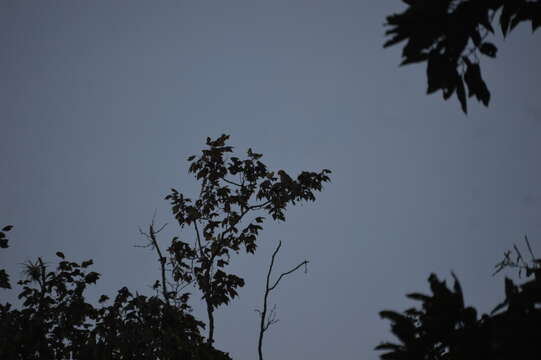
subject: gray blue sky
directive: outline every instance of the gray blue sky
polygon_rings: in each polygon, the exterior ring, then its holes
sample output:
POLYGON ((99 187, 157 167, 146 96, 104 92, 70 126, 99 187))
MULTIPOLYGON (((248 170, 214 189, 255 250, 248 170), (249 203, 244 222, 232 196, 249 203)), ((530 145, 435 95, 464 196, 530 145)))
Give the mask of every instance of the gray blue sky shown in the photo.
MULTIPOLYGON (((424 66, 398 67, 401 48, 383 49, 385 16, 403 9, 402 2, 320 1, 23 1, 5 0, 0 3, 0 112, 1 224, 15 224, 10 250, 1 252, 0 259, 17 279, 20 262, 42 256, 52 261, 58 249, 74 260, 93 258, 102 278, 90 295, 111 294, 123 286, 146 293, 159 274, 154 254, 132 246, 142 241, 137 228, 147 226, 156 209, 158 222, 169 222, 163 243, 178 232, 164 197, 172 186, 190 194, 197 184, 187 173, 186 157, 200 151, 207 136, 232 135, 231 142, 242 153, 249 147, 262 154, 269 167, 291 171, 333 169, 332 180, 315 202, 289 209, 287 223, 266 225, 256 256, 239 256, 232 268, 248 282, 232 305, 217 312, 216 345, 239 360, 256 358, 258 315, 252 310, 261 304, 266 267, 278 239, 284 242, 276 270, 285 270, 306 258, 310 260, 308 275, 299 272, 281 284, 270 301, 277 304, 280 322, 269 330, 264 347, 267 359, 376 359, 375 345, 391 338, 389 324, 378 318, 378 311, 412 305, 403 297, 407 292, 428 290, 426 280, 431 271, 448 278, 452 269, 461 278, 467 302, 487 312, 503 294, 503 276, 490 277, 494 265, 527 232, 537 253, 541 253, 541 172, 538 165, 541 146, 541 56, 540 37, 523 24, 502 42, 497 60, 483 60, 484 75, 493 94, 489 109, 470 102, 470 115, 464 117, 455 98, 443 103, 440 95, 426 96, 424 66)), ((204 318, 194 296, 195 312, 204 318)))

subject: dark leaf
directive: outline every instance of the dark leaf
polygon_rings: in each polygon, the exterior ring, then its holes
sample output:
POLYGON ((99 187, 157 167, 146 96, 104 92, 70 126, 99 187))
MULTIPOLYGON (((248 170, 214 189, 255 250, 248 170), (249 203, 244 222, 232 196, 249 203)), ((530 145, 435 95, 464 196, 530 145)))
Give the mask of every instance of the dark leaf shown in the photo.
POLYGON ((478 63, 469 63, 466 72, 464 76, 465 81, 468 87, 470 97, 475 95, 478 100, 482 102, 486 106, 488 106, 490 99, 490 93, 486 85, 481 76, 480 67, 478 63))
POLYGON ((479 46, 481 42, 481 35, 480 35, 478 30, 476 29, 471 33, 471 37, 473 42, 476 46, 479 46))
POLYGON ((505 301, 496 306, 491 312, 491 314, 495 314, 495 313, 508 305, 508 300, 505 300, 505 301))
POLYGON ((398 345, 391 343, 382 343, 375 348, 375 350, 398 350, 402 347, 398 345))
POLYGON ((481 89, 480 87, 481 92, 479 96, 480 99, 482 103, 486 106, 488 106, 490 101, 490 93, 487 86, 486 87, 486 83, 481 79, 481 89))
POLYGON ((408 35, 406 34, 398 34, 393 37, 393 38, 389 40, 384 43, 384 48, 389 47, 398 43, 406 39, 407 39, 408 35))
POLYGON ((60 258, 64 259, 65 257, 63 253, 59 251, 60 252, 56 252, 56 256, 60 257, 60 258))
POLYGON ((431 297, 423 294, 417 293, 410 293, 412 294, 408 294, 405 296, 411 299, 425 302, 431 300, 431 297))
POLYGON ((401 66, 414 63, 422 62, 427 60, 429 56, 428 53, 420 53, 413 56, 409 56, 400 63, 400 67, 401 66))
POLYGON ((457 86, 456 91, 457 97, 461 105, 462 110, 466 115, 467 113, 467 101, 466 96, 465 89, 462 77, 460 77, 457 83, 457 86))
POLYGON ((446 66, 446 62, 445 57, 433 51, 428 58, 427 69, 427 77, 428 83, 427 90, 427 94, 430 94, 436 91, 442 87, 443 80, 445 76, 446 66))
POLYGON ((85 281, 87 284, 94 283, 99 279, 100 275, 99 273, 95 272, 91 272, 85 276, 85 281))
POLYGON ((81 263, 81 267, 84 268, 85 268, 92 265, 93 264, 93 260, 91 259, 84 261, 81 263))
POLYGON ((3 288, 10 289, 11 287, 9 279, 9 275, 7 273, 4 269, 0 269, 0 288, 3 288))
MULTIPOLYGON (((506 36, 509 30, 509 26, 512 18, 517 15, 521 8, 525 2, 524 0, 504 0, 503 8, 500 17, 500 23, 502 30, 503 35, 506 36)), ((517 25, 515 23, 513 27, 517 25)))
POLYGON ((537 6, 537 11, 531 15, 531 22, 532 32, 535 32, 541 25, 541 4, 539 4, 538 8, 537 6))
POLYGON ((509 299, 513 297, 517 292, 517 288, 515 284, 514 284, 512 280, 506 277, 505 280, 505 290, 506 298, 509 299))
POLYGON ((489 42, 486 42, 482 43, 479 49, 482 54, 483 52, 483 54, 493 58, 496 57, 497 49, 497 47, 493 44, 489 42))
POLYGON ((485 28, 486 29, 492 33, 494 33, 494 30, 491 24, 489 17, 489 12, 487 11, 485 11, 481 17, 480 22, 485 28))
POLYGON ((458 298, 460 308, 464 308, 464 306, 463 293, 462 288, 458 279, 454 273, 452 273, 452 275, 454 279, 454 291, 456 295, 458 298))
POLYGON ((504 6, 504 7, 500 16, 500 24, 502 33, 504 37, 507 35, 507 30, 508 32, 509 25, 511 18, 511 14, 509 10, 509 6, 504 6))
POLYGON ((2 231, 7 232, 11 231, 13 227, 12 225, 7 225, 3 227, 2 230, 2 231))

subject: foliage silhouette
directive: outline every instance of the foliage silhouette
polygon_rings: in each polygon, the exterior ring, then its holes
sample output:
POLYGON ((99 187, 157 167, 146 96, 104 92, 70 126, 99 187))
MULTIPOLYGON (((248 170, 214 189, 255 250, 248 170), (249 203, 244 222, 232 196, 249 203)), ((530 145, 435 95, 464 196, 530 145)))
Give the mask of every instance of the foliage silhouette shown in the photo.
POLYGON ((441 89, 445 101, 455 93, 465 114, 467 111, 466 86, 468 90, 468 97, 474 96, 487 107, 490 100, 490 92, 482 77, 479 58, 479 54, 492 58, 496 57, 497 47, 486 39, 490 33, 494 34, 493 22, 499 11, 499 24, 504 37, 519 24, 528 20, 531 24, 532 32, 541 26, 541 0, 486 0, 482 1, 464 0, 403 0, 408 6, 404 12, 387 16, 386 26, 390 28, 385 34, 390 37, 383 46, 388 47, 407 40, 402 52, 403 61, 400 65, 422 62, 427 62, 428 95, 441 89))
MULTIPOLYGON (((86 301, 84 292, 89 285, 96 283, 100 276, 98 273, 86 270, 92 265, 92 259, 78 263, 65 260, 64 254, 58 252, 59 262, 56 270, 50 271, 41 258, 36 261, 25 264, 25 279, 18 282, 22 287, 19 297, 23 302, 21 310, 13 309, 9 303, 0 305, 0 359, 7 359, 120 359, 230 359, 228 355, 208 346, 199 331, 204 324, 197 320, 184 309, 167 305, 163 300, 155 296, 132 295, 126 287, 120 289, 111 305, 105 305, 109 297, 102 295, 99 301, 100 306, 96 307, 86 301)), ((0 234, 2 241, 2 248, 8 248, 5 227, 0 234)))
POLYGON ((321 191, 323 183, 328 182, 330 170, 325 169, 319 172, 301 172, 294 180, 283 169, 273 173, 260 160, 262 156, 248 149, 246 158, 242 159, 235 157, 226 158, 227 154, 233 151, 233 147, 225 145, 230 136, 224 134, 215 140, 207 137, 207 146, 199 157, 191 156, 187 160, 191 162, 189 169, 200 183, 200 191, 197 199, 193 201, 175 189, 165 198, 171 202, 172 212, 181 228, 193 227, 195 240, 191 243, 182 241, 178 237, 174 237, 168 250, 174 282, 177 288, 183 288, 187 285, 194 283, 201 292, 206 305, 209 325, 208 343, 212 344, 214 337, 214 311, 219 307, 227 304, 237 295, 238 288, 244 286, 244 279, 225 270, 232 260, 232 254, 240 252, 242 246, 247 253, 254 253, 257 246, 256 241, 265 219, 261 212, 270 215, 274 221, 285 221, 285 211, 288 205, 294 205, 300 201, 315 201, 315 191, 321 191))
MULTIPOLYGON (((156 228, 153 220, 146 235, 149 245, 156 251, 161 270, 161 279, 154 283, 155 296, 134 295, 125 287, 120 289, 112 301, 104 294, 95 306, 85 300, 85 289, 99 280, 101 274, 88 270, 94 262, 87 260, 79 263, 66 260, 64 252, 55 252, 59 260, 55 271, 40 258, 24 265, 24 279, 18 282, 22 289, 19 295, 23 306, 15 310, 10 303, 0 304, 0 359, 133 359, 230 360, 229 355, 213 347, 214 309, 227 304, 237 295, 237 289, 245 284, 240 276, 225 273, 225 268, 232 261, 232 252, 239 253, 242 245, 247 253, 255 253, 257 237, 264 221, 261 212, 269 214, 275 220, 285 221, 285 209, 299 201, 315 201, 315 191, 322 191, 322 184, 329 181, 329 169, 318 172, 301 172, 295 180, 281 169, 276 176, 260 161, 261 155, 248 150, 246 159, 225 156, 234 148, 225 144, 229 136, 223 135, 215 140, 207 139, 207 147, 198 158, 192 156, 189 170, 201 183, 199 198, 193 202, 175 189, 165 198, 171 202, 173 214, 181 227, 193 226, 195 233, 192 243, 182 241, 174 236, 166 252, 162 252, 157 237, 162 228, 156 228), (207 325, 191 315, 190 293, 183 290, 192 284, 200 289, 207 307, 209 335, 206 339, 200 332, 207 325)), ((9 224, 0 231, 0 248, 6 249, 10 245, 6 234, 13 229, 9 224)), ((10 278, 5 269, 0 269, 0 288, 11 289, 10 278)))
POLYGON ((388 351, 381 355, 381 359, 388 360, 419 359, 429 360, 458 359, 517 359, 537 358, 541 352, 541 260, 533 257, 531 265, 525 264, 517 249, 517 261, 512 261, 507 252, 506 259, 497 265, 498 271, 509 266, 523 268, 530 280, 517 286, 510 278, 505 278, 505 300, 489 314, 484 314, 479 317, 476 309, 464 304, 462 289, 458 280, 453 273, 454 282, 452 290, 432 273, 428 280, 433 295, 427 295, 416 293, 408 294, 407 298, 422 302, 422 309, 411 308, 401 313, 387 310, 380 312, 380 316, 391 321, 391 330, 401 343, 382 343, 375 349, 388 351))

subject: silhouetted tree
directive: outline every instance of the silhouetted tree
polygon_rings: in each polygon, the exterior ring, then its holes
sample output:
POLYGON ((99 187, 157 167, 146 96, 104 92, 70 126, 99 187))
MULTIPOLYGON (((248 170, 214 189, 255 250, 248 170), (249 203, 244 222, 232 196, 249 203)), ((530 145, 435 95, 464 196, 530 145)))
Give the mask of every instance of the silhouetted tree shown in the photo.
POLYGON ((444 281, 440 281, 435 274, 431 274, 428 280, 433 295, 413 293, 406 296, 422 303, 422 308, 411 308, 401 313, 393 311, 381 311, 380 316, 391 321, 391 328, 399 343, 382 343, 375 349, 388 351, 380 356, 385 360, 426 360, 503 359, 507 360, 540 358, 541 351, 541 259, 532 258, 531 264, 526 264, 517 249, 517 260, 511 260, 508 252, 504 260, 497 265, 498 271, 508 266, 519 267, 531 279, 517 286, 510 278, 505 278, 505 300, 490 313, 479 316, 475 308, 465 305, 461 286, 455 275, 453 289, 449 288, 444 281))
POLYGON ((474 96, 487 107, 490 100, 490 93, 482 77, 479 58, 479 54, 494 58, 497 52, 497 47, 486 39, 490 33, 494 33, 493 23, 499 11, 499 25, 504 36, 522 22, 529 21, 533 32, 541 25, 541 0, 403 0, 408 6, 405 11, 387 17, 386 26, 391 28, 385 32, 391 38, 385 42, 384 48, 406 40, 402 53, 403 60, 401 65, 422 62, 427 62, 428 95, 442 89, 443 99, 448 100, 455 92, 463 111, 467 114, 466 86, 468 90, 468 97, 474 96))
MULTIPOLYGON (((207 139, 207 147, 198 158, 191 156, 189 170, 201 183, 198 199, 194 202, 175 189, 166 197, 171 203, 173 213, 181 228, 192 225, 194 231, 192 241, 187 243, 174 236, 166 252, 162 251, 157 236, 163 227, 156 228, 153 220, 147 232, 140 231, 148 240, 148 246, 155 250, 160 266, 160 279, 154 283, 155 296, 134 295, 125 287, 119 290, 109 306, 109 296, 101 295, 97 306, 87 302, 84 294, 87 286, 96 283, 101 274, 87 270, 93 263, 91 259, 80 263, 68 261, 62 252, 55 253, 60 260, 55 271, 40 258, 35 262, 26 262, 24 270, 25 278, 17 283, 23 288, 19 295, 22 305, 20 309, 12 308, 11 303, 0 304, 0 359, 131 359, 228 360, 229 355, 214 348, 214 310, 236 296, 238 288, 245 284, 240 276, 224 272, 226 267, 243 246, 247 253, 255 253, 257 237, 264 221, 261 212, 268 214, 275 220, 285 221, 285 209, 299 201, 315 201, 315 191, 321 191, 323 183, 329 181, 329 169, 318 172, 301 172, 294 181, 283 169, 278 171, 276 176, 259 160, 262 156, 249 149, 245 159, 226 156, 234 149, 226 144, 227 134, 215 140, 207 139), (207 308, 209 336, 205 339, 200 331, 206 324, 192 317, 188 293, 183 289, 194 284, 202 293, 207 308)), ((10 277, 5 269, 0 269, 0 288, 11 289, 10 277)), ((0 233, 0 248, 8 248, 9 243, 6 234, 13 226, 5 226, 0 233)))
POLYGON ((233 253, 239 254, 242 246, 247 253, 254 253, 257 247, 256 240, 265 218, 261 213, 270 215, 275 221, 285 221, 285 211, 288 205, 294 205, 300 201, 315 201, 315 191, 322 191, 322 184, 329 181, 329 170, 325 169, 319 172, 301 172, 294 180, 283 169, 273 173, 260 160, 262 155, 248 149, 246 158, 226 157, 234 149, 226 145, 229 135, 223 135, 215 140, 207 137, 207 147, 199 157, 191 156, 187 160, 191 162, 189 169, 201 183, 197 200, 190 199, 174 188, 166 198, 171 202, 173 214, 181 228, 193 227, 193 241, 186 242, 174 237, 168 250, 173 277, 178 289, 194 282, 203 295, 207 310, 209 331, 207 342, 212 345, 214 338, 214 312, 219 306, 228 304, 230 300, 236 296, 238 288, 244 286, 244 279, 225 270, 232 260, 233 253))

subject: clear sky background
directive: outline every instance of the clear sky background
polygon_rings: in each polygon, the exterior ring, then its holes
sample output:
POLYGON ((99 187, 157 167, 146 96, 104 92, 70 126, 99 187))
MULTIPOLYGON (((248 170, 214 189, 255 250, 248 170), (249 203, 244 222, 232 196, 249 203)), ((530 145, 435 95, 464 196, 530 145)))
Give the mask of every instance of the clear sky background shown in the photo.
MULTIPOLYGON (((503 276, 490 277, 496 261, 527 232, 537 253, 541 255, 541 172, 538 165, 541 146, 541 50, 539 33, 532 35, 528 24, 520 25, 504 42, 498 33, 499 54, 497 60, 483 59, 482 68, 493 97, 488 110, 471 101, 469 116, 463 116, 456 98, 444 103, 439 94, 426 97, 425 66, 399 67, 401 47, 383 50, 385 16, 403 9, 401 1, 265 1, 2 1, 0 5, 0 140, 0 224, 13 224, 12 247, 0 253, 0 260, 17 280, 22 262, 42 255, 52 262, 58 249, 75 261, 91 258, 103 276, 89 295, 114 294, 122 285, 151 295, 150 285, 160 276, 155 254, 132 246, 143 241, 137 229, 148 225, 156 209, 158 222, 169 222, 162 244, 178 233, 164 197, 172 186, 193 195, 196 180, 187 174, 186 158, 202 149, 206 137, 232 134, 231 143, 241 153, 251 146, 271 168, 295 173, 305 170, 332 169, 332 180, 315 202, 289 209, 286 223, 266 225, 256 255, 237 256, 231 270, 245 277, 247 284, 233 304, 216 312, 216 346, 240 360, 256 358, 258 317, 253 309, 261 305, 266 268, 278 239, 284 242, 276 270, 285 270, 307 258, 310 262, 308 274, 298 273, 283 281, 270 301, 277 304, 279 322, 267 332, 264 347, 267 359, 377 359, 374 347, 391 336, 388 323, 379 319, 378 312, 385 309, 401 310, 413 304, 403 297, 408 292, 428 290, 426 279, 432 271, 449 280, 452 269, 462 281, 467 303, 487 312, 503 297, 503 276)), ((200 319, 205 319, 196 295, 191 300, 200 319)), ((15 299, 15 292, 3 292, 2 299, 15 299)))

